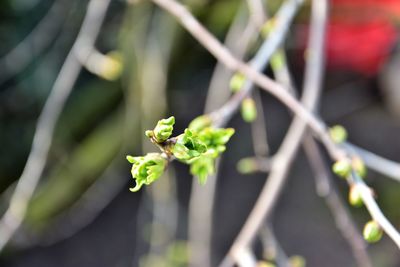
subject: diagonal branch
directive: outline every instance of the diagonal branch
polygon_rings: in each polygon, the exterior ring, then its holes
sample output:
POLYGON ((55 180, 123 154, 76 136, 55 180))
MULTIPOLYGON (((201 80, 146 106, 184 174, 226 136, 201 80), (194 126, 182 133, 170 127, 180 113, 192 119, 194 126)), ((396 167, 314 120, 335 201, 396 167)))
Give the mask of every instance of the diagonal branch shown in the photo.
MULTIPOLYGON (((241 61, 236 59, 220 42, 201 25, 185 7, 173 0, 152 0, 154 2, 177 18, 180 23, 211 53, 228 68, 234 71, 239 71, 256 84, 262 89, 270 93, 287 106, 290 110, 307 123, 314 133, 322 142, 328 151, 331 157, 336 160, 342 159, 348 157, 347 152, 333 143, 326 130, 326 126, 291 95, 286 91, 284 87, 258 72, 248 65, 241 61)), ((360 190, 363 199, 368 200, 366 204, 371 214, 377 218, 381 218, 383 221, 377 221, 383 229, 389 235, 400 249, 400 235, 397 231, 393 231, 394 227, 390 224, 384 216, 374 200, 369 190, 360 190)), ((355 182, 362 187, 367 187, 362 180, 353 180, 349 179, 349 184, 355 184, 355 182)))
POLYGON ((38 183, 44 169, 51 143, 52 137, 56 123, 61 112, 79 74, 81 66, 74 53, 78 46, 83 45, 93 46, 100 29, 102 23, 110 0, 91 0, 79 34, 60 71, 38 120, 35 133, 33 139, 32 147, 26 164, 10 201, 10 205, 1 219, 0 224, 0 251, 1 251, 21 225, 23 221, 30 200, 38 183))

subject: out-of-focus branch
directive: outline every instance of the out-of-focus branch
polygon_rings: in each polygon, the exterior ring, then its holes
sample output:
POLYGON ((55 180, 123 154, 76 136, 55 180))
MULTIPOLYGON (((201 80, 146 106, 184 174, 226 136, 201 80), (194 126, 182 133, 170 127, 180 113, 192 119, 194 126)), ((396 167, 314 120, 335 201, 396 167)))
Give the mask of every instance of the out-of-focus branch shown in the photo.
POLYGON ((359 267, 373 267, 366 250, 366 244, 358 231, 356 226, 351 217, 345 205, 341 199, 336 189, 332 184, 329 171, 325 165, 323 158, 316 143, 310 134, 304 137, 303 143, 304 149, 314 174, 315 181, 318 194, 325 199, 326 203, 330 209, 335 220, 337 227, 348 243, 357 262, 359 267))
MULTIPOLYGON (((291 165, 300 146, 303 135, 306 129, 306 124, 301 118, 295 117, 281 146, 275 156, 271 167, 271 171, 263 188, 255 204, 253 209, 228 253, 227 257, 231 257, 236 263, 241 256, 243 251, 249 246, 260 228, 263 222, 271 213, 275 204, 278 200, 279 196, 284 184, 291 165)), ((302 101, 305 107, 311 111, 315 109, 319 98, 324 65, 324 59, 323 55, 325 28, 327 17, 327 2, 322 0, 314 0, 312 3, 312 10, 310 32, 310 36, 308 50, 312 52, 307 60, 305 73, 304 90, 302 101)), ((221 266, 227 267, 233 265, 226 259, 221 266)))
MULTIPOLYGON (((321 140, 333 159, 339 160, 347 157, 347 152, 336 145, 329 136, 325 124, 318 119, 292 96, 286 91, 284 87, 261 74, 246 64, 232 56, 228 50, 213 36, 196 20, 186 8, 173 0, 152 0, 157 4, 176 17, 181 24, 207 49, 220 61, 225 64, 227 68, 235 71, 239 71, 256 84, 262 89, 270 93, 278 99, 300 118, 306 122, 313 131, 316 136, 321 140)), ((393 240, 400 249, 400 236, 398 232, 393 231, 393 227, 387 220, 384 216, 374 216, 377 218, 384 218, 381 222, 377 221, 393 240)), ((373 198, 370 191, 362 190, 360 192, 363 198, 375 204, 370 206, 371 210, 376 214, 382 213, 373 198)), ((368 188, 362 180, 356 180, 359 185, 368 188)), ((350 184, 354 184, 354 180, 349 180, 350 184)), ((237 110, 233 108, 232 112, 237 110)))
MULTIPOLYGON (((216 160, 215 173, 209 178, 207 183, 203 186, 193 181, 189 205, 188 232, 192 254, 191 252, 190 266, 199 266, 204 267, 211 266, 211 250, 213 215, 214 200, 217 181, 221 159, 216 160)), ((225 38, 225 46, 230 49, 235 56, 239 58, 243 58, 249 46, 258 34, 258 28, 250 20, 246 26, 245 16, 240 8, 225 38), (242 42, 236 42, 239 38, 242 42)), ((205 113, 217 108, 229 98, 229 79, 231 76, 231 72, 227 71, 223 65, 218 62, 216 66, 209 86, 205 107, 205 113)))
POLYGON ((393 179, 400 182, 400 163, 387 159, 372 152, 364 149, 348 142, 343 144, 345 149, 349 151, 353 154, 360 156, 367 166, 373 170, 393 179))
POLYGON ((51 92, 44 106, 37 123, 31 150, 26 164, 11 199, 9 207, 1 219, 0 224, 0 252, 20 226, 23 220, 30 200, 38 183, 43 171, 51 144, 52 137, 56 123, 60 114, 78 76, 81 69, 81 65, 74 55, 74 50, 80 45, 88 45, 92 46, 100 30, 110 0, 91 0, 88 5, 87 12, 80 31, 76 40, 63 65, 54 84, 51 92))
MULTIPOLYGON (((289 0, 284 3, 275 16, 275 25, 274 30, 270 33, 268 38, 262 45, 254 58, 250 61, 249 66, 254 70, 260 72, 267 66, 271 57, 283 41, 294 17, 303 0, 289 0)), ((251 80, 247 80, 244 85, 243 88, 221 107, 212 113, 211 114, 217 126, 224 125, 231 117, 238 108, 242 100, 249 95, 253 87, 253 83, 251 80)), ((239 67, 236 71, 243 72, 239 67)))
POLYGON ((32 31, 16 46, 0 59, 0 84, 4 82, 20 72, 34 59, 34 57, 43 52, 44 50, 55 37, 63 22, 68 12, 65 12, 68 8, 72 1, 64 0, 55 0, 47 13, 32 31))

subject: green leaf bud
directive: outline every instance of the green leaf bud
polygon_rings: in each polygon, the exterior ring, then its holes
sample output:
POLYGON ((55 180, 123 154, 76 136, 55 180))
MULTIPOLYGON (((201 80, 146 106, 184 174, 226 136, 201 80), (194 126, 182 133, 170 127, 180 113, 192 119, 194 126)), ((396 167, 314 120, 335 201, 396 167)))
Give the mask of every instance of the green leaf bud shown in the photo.
POLYGON ((257 263, 256 267, 276 267, 276 265, 270 262, 264 261, 261 261, 257 262, 257 263))
POLYGON ((242 101, 241 108, 241 114, 244 121, 249 123, 254 121, 255 120, 257 116, 257 112, 256 105, 253 99, 249 97, 242 101))
POLYGON ((212 121, 210 117, 211 116, 205 115, 204 115, 196 117, 194 120, 192 120, 188 127, 190 130, 198 132, 212 125, 212 121))
POLYGON ((333 141, 334 142, 338 144, 342 143, 346 141, 348 136, 346 129, 343 126, 339 125, 335 125, 329 129, 329 134, 331 138, 333 141))
POLYGON ((128 161, 133 164, 132 166, 131 173, 133 178, 136 182, 136 186, 129 189, 133 192, 137 191, 144 185, 142 184, 148 185, 158 179, 163 173, 167 164, 167 160, 159 153, 149 153, 145 156, 136 157, 126 156, 128 161))
POLYGON ((119 52, 113 51, 104 56, 99 67, 100 68, 99 75, 100 76, 105 79, 111 81, 118 79, 121 75, 123 70, 123 62, 121 54, 119 52))
POLYGON ((359 191, 356 186, 351 186, 350 189, 348 199, 350 204, 355 207, 361 207, 363 205, 363 201, 361 195, 359 191))
POLYGON ((289 266, 292 267, 306 267, 306 261, 303 256, 298 255, 294 255, 289 258, 289 266))
MULTIPOLYGON (((156 126, 153 131, 153 135, 155 139, 158 143, 161 143, 167 140, 172 134, 173 128, 174 123, 175 125, 175 118, 172 116, 167 119, 165 119, 159 120, 156 126)), ((146 130, 146 135, 150 134, 147 131, 146 130)))
POLYGON ((272 56, 270 60, 270 63, 273 70, 277 71, 282 69, 285 64, 286 61, 285 56, 282 49, 278 49, 272 56))
POLYGON ((276 18, 272 17, 273 18, 268 19, 264 24, 261 29, 261 35, 263 38, 267 38, 269 35, 274 29, 276 25, 276 18))
POLYGON ((237 164, 237 169, 239 173, 244 174, 249 174, 258 171, 258 165, 255 159, 253 158, 244 158, 240 160, 239 161, 237 164))
POLYGON ((380 240, 383 234, 383 232, 381 228, 377 222, 373 220, 371 220, 364 226, 363 235, 365 240, 370 243, 374 243, 380 240))
POLYGON ((362 159, 358 157, 353 157, 351 162, 353 170, 361 177, 363 178, 366 177, 367 173, 367 169, 362 159))
POLYGON ((351 173, 352 169, 351 163, 346 159, 342 159, 340 160, 339 160, 333 164, 332 169, 335 174, 341 177, 346 178, 351 173))
POLYGON ((246 81, 246 79, 244 75, 240 73, 237 73, 233 75, 230 81, 230 87, 231 91, 235 93, 241 90, 244 85, 244 84, 246 81))

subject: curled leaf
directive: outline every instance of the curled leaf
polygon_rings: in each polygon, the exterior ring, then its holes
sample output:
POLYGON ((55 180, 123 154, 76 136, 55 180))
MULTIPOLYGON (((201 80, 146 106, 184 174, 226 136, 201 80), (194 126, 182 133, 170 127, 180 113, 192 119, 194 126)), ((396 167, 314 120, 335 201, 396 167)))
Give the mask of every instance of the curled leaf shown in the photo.
POLYGON ((158 143, 162 143, 166 141, 172 134, 173 130, 173 126, 175 123, 175 119, 172 115, 170 118, 164 119, 158 121, 156 126, 153 131, 146 131, 145 135, 149 137, 149 138, 153 137, 156 141, 158 143))
POLYGON ((184 134, 179 135, 177 138, 176 144, 173 146, 172 151, 173 155, 178 159, 182 161, 189 161, 194 159, 207 151, 207 147, 199 138, 196 133, 188 129, 186 129, 184 133, 184 134))
POLYGON ((145 156, 137 157, 127 156, 128 161, 133 164, 131 171, 132 176, 136 183, 135 187, 129 189, 133 192, 138 191, 144 184, 149 185, 160 177, 163 173, 167 164, 167 160, 158 153, 149 153, 145 156))

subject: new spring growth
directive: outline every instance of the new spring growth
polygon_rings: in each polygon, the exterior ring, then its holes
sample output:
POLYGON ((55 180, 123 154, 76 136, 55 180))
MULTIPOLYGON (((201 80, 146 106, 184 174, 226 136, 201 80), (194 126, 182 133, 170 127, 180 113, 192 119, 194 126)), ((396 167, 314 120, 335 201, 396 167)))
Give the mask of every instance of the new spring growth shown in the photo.
POLYGON ((244 99, 241 104, 241 114, 244 121, 249 123, 254 121, 255 120, 257 116, 257 112, 256 105, 254 101, 251 97, 248 97, 244 99))
POLYGON ((333 141, 334 142, 338 144, 342 143, 346 141, 348 135, 346 130, 343 126, 339 125, 335 125, 329 129, 329 134, 331 138, 333 141))
POLYGON ((163 173, 167 164, 167 159, 163 157, 161 153, 149 153, 146 155, 137 157, 127 156, 128 161, 133 164, 131 171, 132 175, 136 181, 136 186, 129 189, 133 192, 136 192, 141 188, 143 184, 148 185, 157 180, 163 173))
POLYGON ((145 156, 137 157, 127 156, 128 161, 133 164, 132 169, 132 175, 136 182, 136 186, 130 191, 138 191, 143 184, 148 185, 158 179, 164 171, 169 161, 176 159, 186 164, 190 165, 190 172, 198 178, 199 183, 204 184, 209 176, 215 172, 215 161, 218 156, 226 150, 226 144, 234 133, 232 128, 222 129, 224 128, 213 128, 211 124, 211 120, 208 116, 204 115, 192 121, 187 129, 181 134, 172 138, 173 128, 175 121, 174 117, 160 120, 154 129, 146 131, 146 135, 159 147, 162 153, 150 153, 145 156))
POLYGON ((349 176, 352 170, 351 162, 346 158, 344 158, 335 162, 332 167, 332 171, 337 175, 343 178, 345 178, 349 176))
POLYGON ((353 170, 357 173, 360 177, 365 178, 367 174, 367 169, 362 159, 358 157, 353 157, 351 162, 353 170))
POLYGON ((357 188, 357 187, 353 185, 350 188, 348 199, 350 204, 355 207, 361 207, 363 205, 363 201, 361 195, 361 194, 357 188))
POLYGON ((306 267, 306 261, 303 256, 298 255, 294 255, 289 258, 289 266, 292 267, 306 267))
POLYGON ((233 75, 230 81, 230 88, 233 93, 240 91, 244 84, 246 80, 245 76, 244 75, 240 73, 237 73, 233 75))
POLYGON ((123 69, 123 62, 122 57, 120 53, 115 51, 112 51, 105 55, 101 63, 99 76, 100 75, 104 79, 112 81, 117 79, 121 76, 123 69))
POLYGON ((256 267, 276 267, 276 265, 270 262, 264 261, 261 261, 257 262, 257 263, 256 267))
POLYGON ((365 240, 370 243, 374 243, 378 241, 382 238, 383 232, 381 228, 377 222, 373 220, 371 220, 364 226, 363 235, 365 240))
POLYGON ((166 119, 159 120, 156 126, 153 130, 146 131, 146 135, 150 138, 152 138, 158 143, 162 143, 166 141, 172 134, 173 130, 173 126, 175 123, 175 118, 172 116, 166 119))

